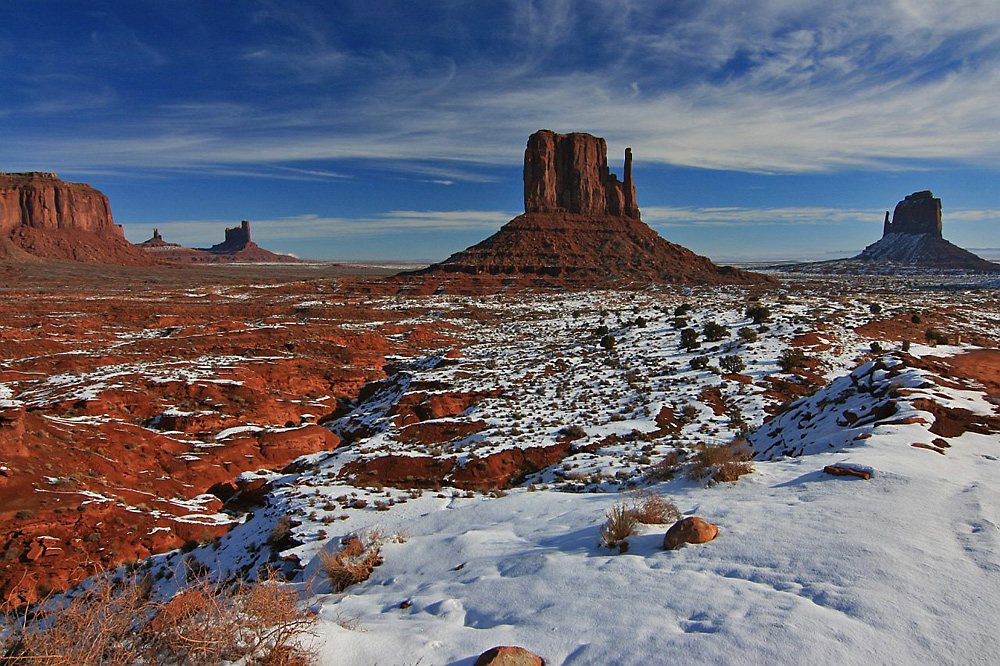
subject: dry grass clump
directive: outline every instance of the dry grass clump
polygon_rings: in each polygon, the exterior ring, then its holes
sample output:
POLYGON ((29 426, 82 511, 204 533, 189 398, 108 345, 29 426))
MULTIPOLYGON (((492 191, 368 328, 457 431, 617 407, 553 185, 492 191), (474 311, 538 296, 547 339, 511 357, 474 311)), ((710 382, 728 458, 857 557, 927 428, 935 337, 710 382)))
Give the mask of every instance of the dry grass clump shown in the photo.
POLYGON ((751 461, 752 453, 745 441, 738 440, 729 444, 718 446, 699 445, 696 449, 692 464, 687 473, 689 478, 703 482, 707 480, 718 482, 729 482, 736 481, 740 476, 753 472, 753 465, 751 461))
POLYGON ((632 534, 638 521, 627 504, 619 502, 606 512, 606 521, 600 529, 602 543, 609 548, 617 548, 622 552, 628 549, 625 539, 632 534))
POLYGON ((14 630, 4 647, 0 663, 27 663, 54 666, 76 666, 84 664, 215 664, 234 661, 249 664, 304 666, 312 662, 312 653, 299 644, 298 637, 309 633, 317 618, 299 607, 296 592, 283 584, 272 574, 257 583, 240 582, 229 586, 200 579, 167 601, 152 600, 149 576, 116 581, 107 576, 63 604, 46 603, 8 619, 14 630))
POLYGON ((680 454, 675 450, 668 453, 661 459, 647 468, 644 475, 646 480, 652 482, 668 481, 675 476, 679 468, 680 454))
POLYGON ((385 536, 379 531, 371 531, 365 534, 349 536, 340 550, 336 552, 323 551, 319 555, 319 568, 329 581, 336 592, 341 592, 350 586, 368 579, 374 568, 383 562, 381 547, 385 541, 385 536))
POLYGON ((645 524, 664 524, 676 522, 681 517, 681 513, 677 507, 666 498, 648 490, 639 490, 632 495, 632 507, 628 510, 637 522, 645 524))

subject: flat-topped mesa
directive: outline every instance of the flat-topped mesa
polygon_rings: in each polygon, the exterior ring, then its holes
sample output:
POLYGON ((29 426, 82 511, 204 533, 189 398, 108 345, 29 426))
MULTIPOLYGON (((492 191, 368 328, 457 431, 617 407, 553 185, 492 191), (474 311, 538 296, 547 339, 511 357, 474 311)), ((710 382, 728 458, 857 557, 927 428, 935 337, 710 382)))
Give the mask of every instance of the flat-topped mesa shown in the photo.
POLYGON ((55 173, 41 172, 0 173, 0 235, 11 234, 20 227, 49 230, 74 229, 98 234, 123 238, 121 226, 114 224, 108 199, 103 193, 84 183, 63 182, 55 173))
POLYGON ((592 216, 617 216, 640 219, 631 171, 632 161, 631 149, 626 149, 623 182, 610 172, 607 161, 607 146, 604 139, 585 133, 558 134, 550 130, 540 130, 529 136, 524 161, 524 196, 526 213, 553 213, 560 212, 592 216))
POLYGON ((942 237, 942 206, 941 199, 934 197, 930 190, 917 192, 907 196, 895 206, 890 223, 888 211, 884 222, 883 237, 892 234, 931 234, 937 237, 942 237))

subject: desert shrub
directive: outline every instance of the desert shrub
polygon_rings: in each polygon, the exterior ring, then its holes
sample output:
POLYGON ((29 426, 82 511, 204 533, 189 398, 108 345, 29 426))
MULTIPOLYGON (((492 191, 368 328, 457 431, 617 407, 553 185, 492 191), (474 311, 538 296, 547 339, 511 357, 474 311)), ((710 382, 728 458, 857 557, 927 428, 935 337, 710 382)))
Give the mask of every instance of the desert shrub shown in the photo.
POLYGON ((95 583, 61 604, 40 604, 33 614, 21 614, 12 626, 13 631, 1 662, 75 666, 82 664, 216 664, 225 661, 258 664, 304 665, 311 662, 309 651, 298 645, 299 636, 310 633, 317 618, 300 607, 296 592, 270 575, 255 583, 240 582, 229 586, 200 579, 165 602, 151 599, 152 580, 148 575, 115 581, 109 576, 99 577, 95 583))
POLYGON ((750 461, 752 453, 743 441, 738 440, 728 444, 717 446, 710 446, 703 444, 697 447, 687 474, 689 478, 703 482, 709 481, 720 482, 727 482, 734 481, 743 475, 753 471, 753 465, 750 461))
POLYGON ((876 315, 882 312, 882 306, 877 303, 872 303, 869 308, 870 313, 876 315))
POLYGON ((679 468, 679 454, 676 450, 668 453, 661 459, 647 468, 644 475, 645 479, 652 482, 666 481, 672 479, 675 475, 679 468))
POLYGON ((754 324, 759 325, 770 319, 771 313, 767 307, 759 304, 749 306, 746 310, 746 315, 754 324))
POLYGON ((680 341, 681 346, 685 349, 690 350, 694 349, 700 346, 698 339, 698 332, 692 328, 686 328, 681 330, 680 341))
POLYGON ((745 362, 737 355, 723 356, 719 361, 720 369, 729 374, 741 373, 745 368, 745 362))
POLYGON ((609 548, 621 548, 625 539, 632 534, 635 528, 637 521, 626 504, 618 503, 606 512, 606 521, 600 528, 602 543, 609 548))
POLYGON ((570 425, 562 428, 559 432, 560 435, 571 439, 579 439, 587 436, 585 429, 579 425, 570 425))
POLYGON ((632 507, 628 510, 637 522, 645 524, 663 524, 676 522, 682 514, 677 507, 666 498, 648 490, 635 491, 632 497, 632 507))
POLYGON ((740 339, 748 343, 756 341, 758 338, 758 333, 751 328, 747 327, 741 327, 737 332, 740 339))
POLYGON ((807 359, 806 355, 800 348, 787 348, 780 353, 777 361, 779 366, 784 372, 788 372, 795 368, 799 368, 804 367, 807 359))
POLYGON ((615 347, 616 343, 614 336, 610 335, 604 335, 600 340, 600 346, 606 350, 610 350, 615 347))
POLYGON ((876 354, 880 354, 883 350, 881 344, 877 341, 873 341, 870 345, 870 349, 871 353, 876 354))
POLYGON ((35 515, 33 510, 28 509, 24 509, 16 512, 14 518, 20 520, 22 520, 31 518, 35 515))
POLYGON ((267 543, 273 546, 281 544, 291 537, 293 524, 289 515, 282 515, 279 519, 269 534, 267 539, 267 543))
POLYGON ((919 314, 913 314, 911 317, 911 322, 915 324, 917 324, 921 323, 921 318, 919 314))
POLYGON ((690 364, 691 368, 697 370, 707 368, 709 360, 707 356, 697 356, 690 359, 690 364))
POLYGON ((642 328, 647 327, 648 323, 646 319, 640 316, 635 319, 634 324, 637 327, 642 328))
POLYGON ((385 539, 379 532, 370 532, 363 535, 353 535, 347 538, 344 546, 337 552, 322 551, 319 555, 319 567, 336 592, 341 592, 350 586, 368 579, 375 567, 382 563, 381 547, 385 539))
POLYGON ((703 334, 706 340, 712 342, 719 341, 728 336, 728 330, 723 326, 714 321, 708 321, 703 328, 703 334))
POLYGON ((928 328, 925 332, 925 337, 929 344, 933 346, 939 344, 948 344, 949 340, 948 335, 933 328, 928 328))
POLYGON ((673 328, 679 330, 683 329, 688 326, 688 320, 683 317, 674 317, 672 324, 673 328))
POLYGON ((602 338, 610 333, 610 330, 608 326, 603 324, 596 329, 595 333, 598 338, 602 338))
POLYGON ((904 340, 902 343, 901 348, 903 352, 907 352, 910 350, 910 346, 911 344, 909 340, 904 340))
POLYGON ((681 317, 689 313, 692 309, 691 305, 684 303, 674 308, 674 317, 681 317))

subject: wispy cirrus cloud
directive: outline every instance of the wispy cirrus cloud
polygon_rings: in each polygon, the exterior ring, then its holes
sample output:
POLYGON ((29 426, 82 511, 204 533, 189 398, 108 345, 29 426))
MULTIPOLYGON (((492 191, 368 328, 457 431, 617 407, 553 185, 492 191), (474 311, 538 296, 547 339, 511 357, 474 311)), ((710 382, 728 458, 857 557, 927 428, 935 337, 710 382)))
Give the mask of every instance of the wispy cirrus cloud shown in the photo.
MULTIPOLYGON (((460 3, 430 6, 420 14, 403 2, 372 23, 361 4, 347 3, 333 14, 321 4, 260 2, 236 12, 231 23, 241 28, 238 43, 203 20, 200 37, 218 45, 196 73, 207 85, 170 86, 169 96, 131 97, 101 70, 84 75, 122 95, 118 103, 129 111, 111 124, 99 116, 68 121, 69 131, 23 132, 4 141, 7 152, 23 160, 83 167, 118 166, 231 168, 236 165, 358 160, 381 163, 405 172, 412 163, 462 164, 443 179, 474 180, 483 176, 477 165, 516 165, 526 134, 540 127, 588 131, 607 136, 616 150, 633 144, 637 161, 755 172, 796 173, 865 168, 905 168, 931 160, 1000 166, 1000 9, 994 0, 867 2, 705 0, 698 3, 562 2, 498 4, 485 9, 460 3)), ((150 65, 150 75, 172 76, 166 46, 116 23, 116 34, 150 65)), ((34 96, 44 100, 45 83, 39 77, 34 96)))

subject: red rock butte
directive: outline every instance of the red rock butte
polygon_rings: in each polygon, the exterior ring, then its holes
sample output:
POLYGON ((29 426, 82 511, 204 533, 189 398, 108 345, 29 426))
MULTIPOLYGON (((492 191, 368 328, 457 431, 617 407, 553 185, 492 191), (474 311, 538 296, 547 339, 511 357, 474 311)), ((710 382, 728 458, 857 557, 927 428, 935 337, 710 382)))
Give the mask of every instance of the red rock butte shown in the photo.
POLYGON ((1000 273, 1000 264, 988 261, 943 239, 942 199, 934 197, 932 191, 926 190, 908 195, 896 204, 890 221, 889 211, 885 213, 882 238, 869 246, 859 255, 845 262, 831 262, 851 266, 852 262, 864 265, 877 264, 886 270, 894 266, 904 270, 919 269, 981 273, 1000 273))
POLYGON ((158 229, 154 228, 152 237, 138 245, 144 250, 165 261, 196 263, 298 263, 298 259, 289 255, 278 254, 262 248, 250 239, 250 222, 243 220, 238 227, 225 228, 225 240, 209 248, 199 249, 185 247, 164 240, 158 229))
POLYGON ((61 181, 55 173, 28 172, 24 173, 0 173, 0 258, 16 261, 48 259, 116 264, 149 265, 153 260, 125 240, 121 227, 113 222, 110 205, 106 195, 86 184, 61 181))
POLYGON ((541 129, 529 137, 524 160, 524 214, 513 219, 491 237, 428 268, 402 275, 431 277, 491 276, 515 278, 544 278, 562 287, 644 286, 653 283, 712 284, 751 284, 771 282, 768 277, 717 265, 679 245, 668 242, 641 221, 632 174, 632 149, 626 149, 622 181, 608 169, 606 140, 584 133, 561 134, 541 129))

